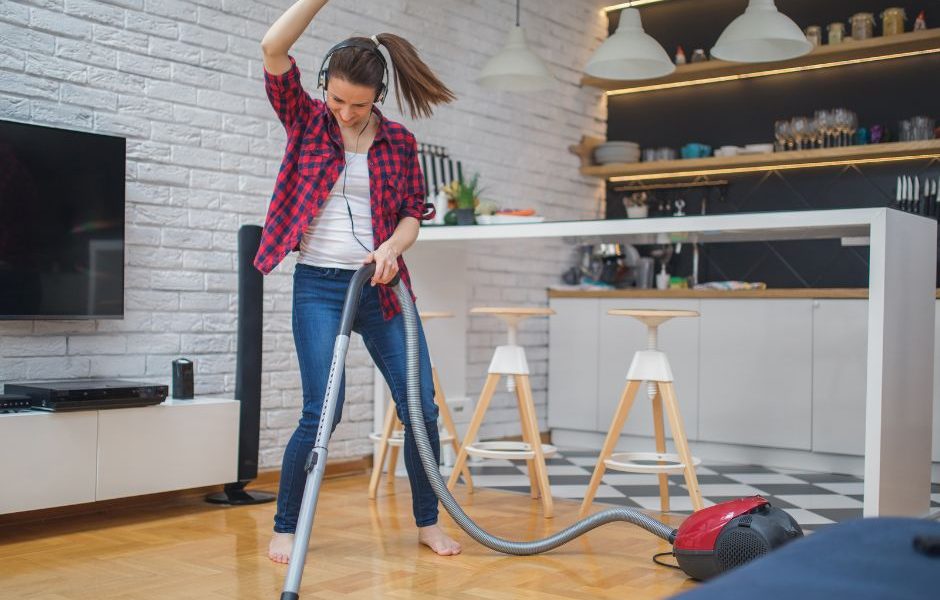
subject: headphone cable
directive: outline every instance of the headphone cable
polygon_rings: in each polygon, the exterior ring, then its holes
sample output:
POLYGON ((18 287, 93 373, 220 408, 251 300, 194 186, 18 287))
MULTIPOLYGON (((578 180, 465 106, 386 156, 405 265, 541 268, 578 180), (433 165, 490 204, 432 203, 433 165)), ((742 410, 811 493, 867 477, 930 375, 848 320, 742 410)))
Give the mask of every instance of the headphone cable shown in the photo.
MULTIPOLYGON (((354 222, 349 201, 346 195, 346 189, 347 175, 351 161, 347 161, 343 171, 342 195, 345 201, 348 215, 350 220, 351 232, 357 243, 368 253, 374 252, 374 249, 370 250, 356 235, 354 222)), ((359 143, 362 135, 371 122, 372 118, 371 108, 370 113, 366 122, 360 131, 356 139, 356 144, 353 158, 358 155, 359 143)), ((368 167, 367 169, 367 180, 368 178, 368 167)))

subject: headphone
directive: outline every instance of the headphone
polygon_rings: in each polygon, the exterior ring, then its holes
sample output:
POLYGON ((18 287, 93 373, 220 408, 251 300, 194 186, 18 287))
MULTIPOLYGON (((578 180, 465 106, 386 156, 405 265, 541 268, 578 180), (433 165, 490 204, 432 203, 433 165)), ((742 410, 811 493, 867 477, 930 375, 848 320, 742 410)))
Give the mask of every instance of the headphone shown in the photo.
POLYGON ((373 52, 380 60, 384 70, 383 80, 376 94, 375 102, 383 104, 387 93, 389 76, 387 63, 385 58, 379 48, 379 43, 375 36, 372 36, 372 42, 352 38, 339 43, 332 47, 327 53, 324 58, 319 71, 318 82, 318 87, 322 89, 325 93, 329 75, 329 68, 328 63, 332 55, 337 51, 345 48, 354 47, 373 52))

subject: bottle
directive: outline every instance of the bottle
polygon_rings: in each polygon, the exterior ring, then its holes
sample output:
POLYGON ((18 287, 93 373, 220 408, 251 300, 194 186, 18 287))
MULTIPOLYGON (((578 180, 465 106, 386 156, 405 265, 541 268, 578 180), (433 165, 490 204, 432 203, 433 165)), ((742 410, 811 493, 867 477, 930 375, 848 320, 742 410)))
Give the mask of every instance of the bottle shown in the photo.
POLYGON ((835 22, 828 25, 828 44, 831 45, 841 44, 844 40, 845 26, 842 22, 835 22))
POLYGON ((686 56, 683 49, 681 45, 677 47, 675 58, 675 65, 683 65, 687 63, 686 56))
POLYGON ((906 14, 904 8, 898 7, 886 8, 882 14, 882 36, 889 36, 904 33, 905 28, 904 23, 906 19, 906 14))
POLYGON ((919 31, 927 29, 926 21, 925 16, 925 11, 922 10, 918 15, 915 21, 913 28, 914 31, 919 31))
POLYGON ((695 63, 707 61, 708 59, 704 49, 696 49, 693 53, 691 60, 692 63, 695 63))
POLYGON ((805 29, 805 35, 807 40, 812 44, 814 48, 820 46, 822 43, 822 32, 821 27, 816 25, 812 25, 805 29))
POLYGON ((665 290, 669 289, 670 283, 670 276, 666 269, 666 265, 662 264, 660 273, 656 277, 656 281, 657 289, 661 290, 665 290))
POLYGON ((866 39, 873 37, 874 19, 873 13, 857 13, 851 17, 852 37, 855 41, 866 39))

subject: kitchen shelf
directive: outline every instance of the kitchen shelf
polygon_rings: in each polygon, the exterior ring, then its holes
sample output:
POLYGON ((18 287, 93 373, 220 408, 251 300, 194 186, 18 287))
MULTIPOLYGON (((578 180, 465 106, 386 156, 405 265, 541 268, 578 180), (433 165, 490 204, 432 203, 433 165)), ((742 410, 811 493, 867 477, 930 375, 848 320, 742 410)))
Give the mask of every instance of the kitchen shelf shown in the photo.
POLYGON ((857 41, 850 40, 840 44, 819 46, 806 55, 793 59, 768 63, 738 63, 714 60, 678 66, 675 72, 667 76, 651 80, 634 81, 608 80, 585 76, 581 79, 581 84, 602 89, 610 95, 630 94, 749 78, 777 75, 801 71, 898 58, 940 51, 940 28, 925 30, 884 37, 878 37, 857 41))
POLYGON ((595 166, 581 166, 581 175, 607 179, 613 182, 692 178, 716 175, 777 170, 804 169, 817 167, 936 158, 940 158, 940 140, 887 143, 844 147, 706 158, 632 163, 618 163, 595 166))

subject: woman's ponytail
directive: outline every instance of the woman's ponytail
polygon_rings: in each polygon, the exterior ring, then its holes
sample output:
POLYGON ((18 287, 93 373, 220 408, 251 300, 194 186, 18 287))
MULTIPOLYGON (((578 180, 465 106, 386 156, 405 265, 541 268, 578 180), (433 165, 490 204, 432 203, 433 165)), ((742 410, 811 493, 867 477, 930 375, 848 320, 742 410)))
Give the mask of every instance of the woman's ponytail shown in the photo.
POLYGON ((420 58, 414 46, 402 37, 388 33, 377 34, 376 38, 387 49, 394 68, 396 99, 400 110, 403 96, 412 118, 431 117, 434 106, 454 101, 456 97, 450 89, 446 87, 420 58))

